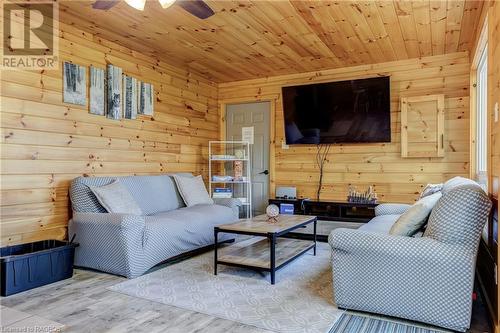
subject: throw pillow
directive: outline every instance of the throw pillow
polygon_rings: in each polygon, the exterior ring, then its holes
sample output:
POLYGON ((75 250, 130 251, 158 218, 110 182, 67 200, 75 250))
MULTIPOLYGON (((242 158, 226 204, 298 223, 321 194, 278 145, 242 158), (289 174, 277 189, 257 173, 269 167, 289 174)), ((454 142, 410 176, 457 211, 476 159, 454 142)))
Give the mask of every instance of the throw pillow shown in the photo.
POLYGON ((440 192, 439 192, 429 195, 419 200, 413 205, 404 213, 402 214, 391 228, 389 234, 396 235, 407 236, 411 236, 418 232, 421 228, 426 222, 433 208, 438 201, 442 196, 440 192))
POLYGON ((89 186, 89 187, 101 205, 105 208, 108 213, 119 213, 137 215, 143 215, 142 211, 132 196, 126 188, 117 180, 107 185, 102 186, 98 187, 89 186))
POLYGON ((188 177, 177 175, 173 175, 175 181, 180 194, 184 201, 186 206, 190 207, 199 204, 214 204, 207 191, 201 175, 194 177, 188 177))
POLYGON ((419 199, 421 199, 425 197, 441 191, 443 187, 443 183, 439 183, 441 184, 427 184, 427 185, 422 191, 420 195, 419 199))

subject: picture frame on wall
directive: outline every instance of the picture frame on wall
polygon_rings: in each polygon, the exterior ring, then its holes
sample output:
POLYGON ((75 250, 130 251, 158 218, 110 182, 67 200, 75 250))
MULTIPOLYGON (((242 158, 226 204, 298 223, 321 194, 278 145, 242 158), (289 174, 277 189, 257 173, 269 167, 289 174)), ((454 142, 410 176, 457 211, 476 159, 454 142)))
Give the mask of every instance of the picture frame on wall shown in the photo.
POLYGON ((122 118, 122 68, 111 65, 107 65, 107 110, 106 114, 107 118, 111 119, 118 120, 122 118))
POLYGON ((72 104, 86 106, 86 67, 68 62, 64 62, 63 67, 63 102, 72 104))
POLYGON ((154 88, 152 84, 143 82, 140 82, 139 101, 139 108, 138 113, 143 115, 152 116, 153 116, 154 110, 154 88))
POLYGON ((138 88, 139 90, 138 81, 136 78, 125 75, 123 75, 123 92, 124 96, 123 101, 123 114, 125 119, 136 119, 138 111, 138 88))
POLYGON ((105 70, 103 69, 90 66, 90 108, 89 112, 92 114, 104 116, 105 114, 105 70))

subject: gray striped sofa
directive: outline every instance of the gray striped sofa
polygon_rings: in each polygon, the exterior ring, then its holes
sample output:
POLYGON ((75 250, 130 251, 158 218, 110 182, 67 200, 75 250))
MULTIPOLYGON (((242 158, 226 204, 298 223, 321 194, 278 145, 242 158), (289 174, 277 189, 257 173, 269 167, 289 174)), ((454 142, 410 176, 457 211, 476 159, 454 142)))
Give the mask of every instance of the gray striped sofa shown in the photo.
POLYGON ((491 208, 491 202, 486 194, 478 184, 465 178, 456 178, 443 185, 442 196, 434 207, 429 217, 427 227, 421 238, 389 235, 389 230, 400 215, 408 209, 410 205, 390 204, 380 204, 376 210, 376 217, 362 228, 357 230, 345 229, 334 230, 329 237, 329 243, 332 248, 332 263, 334 299, 338 307, 387 315, 423 322, 459 331, 466 331, 470 326, 476 257, 481 233, 491 208))
POLYGON ((238 219, 240 202, 235 199, 219 199, 215 204, 186 207, 178 191, 171 174, 152 176, 100 177, 79 177, 73 180, 70 189, 70 196, 74 215, 69 224, 69 236, 77 235, 74 240, 80 244, 75 253, 75 265, 102 271, 131 278, 138 277, 157 264, 167 259, 214 243, 213 225, 233 222, 238 219), (145 215, 143 216, 109 213, 99 203, 89 187, 106 185, 119 178, 121 184, 127 188, 145 215))

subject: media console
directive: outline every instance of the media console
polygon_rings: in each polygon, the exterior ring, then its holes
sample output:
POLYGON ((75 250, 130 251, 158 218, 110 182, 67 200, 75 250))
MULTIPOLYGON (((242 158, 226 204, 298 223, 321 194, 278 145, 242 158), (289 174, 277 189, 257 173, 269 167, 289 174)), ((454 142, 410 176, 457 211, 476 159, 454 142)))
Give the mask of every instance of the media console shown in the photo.
MULTIPOLYGON (((361 223, 365 223, 371 220, 375 215, 375 207, 379 204, 373 204, 353 203, 345 201, 320 201, 304 199, 283 199, 278 198, 274 199, 269 199, 269 204, 274 204, 279 206, 283 203, 289 204, 293 204, 294 208, 294 214, 299 215, 312 215, 317 216, 318 222, 317 238, 321 241, 327 241, 328 235, 332 230, 340 227, 353 228, 359 227, 361 223)), ((293 233, 292 236, 299 238, 311 238, 312 231, 305 229, 300 232, 293 233)))

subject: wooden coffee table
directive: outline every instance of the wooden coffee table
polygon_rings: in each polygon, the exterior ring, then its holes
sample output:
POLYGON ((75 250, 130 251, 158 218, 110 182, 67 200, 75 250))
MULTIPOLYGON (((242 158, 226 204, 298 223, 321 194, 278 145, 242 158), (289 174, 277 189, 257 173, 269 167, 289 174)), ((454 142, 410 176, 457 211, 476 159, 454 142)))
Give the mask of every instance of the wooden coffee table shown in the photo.
POLYGON ((217 265, 221 264, 239 267, 269 271, 271 275, 271 284, 275 284, 275 272, 308 251, 313 248, 313 254, 316 255, 316 226, 317 220, 316 216, 298 215, 279 215, 275 223, 269 223, 266 215, 260 215, 249 219, 243 219, 235 223, 216 226, 214 229, 215 243, 214 260, 214 274, 217 275, 217 265), (256 236, 249 239, 218 250, 218 233, 226 233, 256 236), (286 238, 286 234, 294 230, 307 226, 313 223, 313 241, 286 238))

